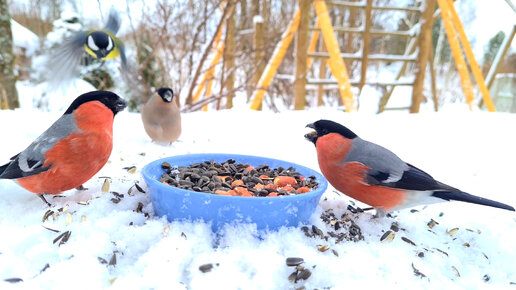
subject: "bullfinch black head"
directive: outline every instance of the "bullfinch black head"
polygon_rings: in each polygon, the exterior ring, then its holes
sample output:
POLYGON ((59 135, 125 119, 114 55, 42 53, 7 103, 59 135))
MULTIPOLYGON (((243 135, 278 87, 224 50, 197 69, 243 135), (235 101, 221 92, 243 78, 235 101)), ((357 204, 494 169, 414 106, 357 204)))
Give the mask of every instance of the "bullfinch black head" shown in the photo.
POLYGON ((350 130, 344 126, 332 121, 323 119, 307 125, 305 126, 316 130, 303 136, 307 139, 315 144, 316 144, 318 138, 331 133, 337 133, 348 139, 353 139, 358 136, 350 130))
POLYGON ((174 97, 174 93, 173 90, 167 87, 163 87, 159 89, 158 89, 157 93, 165 103, 171 103, 174 97))
POLYGON ((109 34, 101 30, 96 30, 87 36, 87 41, 86 46, 95 54, 97 58, 102 59, 106 57, 115 47, 115 43, 112 38, 109 34))
POLYGON ((94 91, 83 94, 76 98, 69 107, 64 114, 71 114, 76 109, 83 104, 92 101, 99 101, 112 111, 114 115, 123 110, 127 105, 126 101, 113 92, 107 91, 97 90, 99 91, 94 91))

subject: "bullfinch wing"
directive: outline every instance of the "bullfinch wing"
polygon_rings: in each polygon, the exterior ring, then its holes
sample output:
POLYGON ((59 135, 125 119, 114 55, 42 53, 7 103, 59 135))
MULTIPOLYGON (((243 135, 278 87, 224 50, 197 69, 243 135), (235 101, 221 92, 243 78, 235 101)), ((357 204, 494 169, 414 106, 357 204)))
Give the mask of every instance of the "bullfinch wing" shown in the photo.
POLYGON ((42 134, 31 144, 23 151, 11 158, 10 162, 0 168, 0 178, 5 179, 15 179, 34 175, 49 170, 51 166, 43 166, 46 160, 45 154, 48 150, 52 149, 57 142, 73 133, 77 133, 81 131, 75 126, 74 114, 65 114, 58 119, 55 123, 42 134))
POLYGON ((353 145, 345 160, 347 162, 354 161, 362 163, 370 168, 367 172, 366 180, 369 185, 376 185, 398 189, 422 191, 445 190, 457 190, 457 189, 436 181, 432 176, 416 167, 403 161, 395 154, 389 150, 379 145, 369 142, 358 137, 352 140, 353 145))

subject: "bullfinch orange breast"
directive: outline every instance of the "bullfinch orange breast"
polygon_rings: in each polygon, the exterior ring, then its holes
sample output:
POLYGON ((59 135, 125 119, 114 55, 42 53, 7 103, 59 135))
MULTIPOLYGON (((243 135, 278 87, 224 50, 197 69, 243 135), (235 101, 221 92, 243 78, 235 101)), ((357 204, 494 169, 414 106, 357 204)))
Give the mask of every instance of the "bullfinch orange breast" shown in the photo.
POLYGON ((320 170, 334 188, 353 198, 383 211, 391 211, 419 205, 454 200, 484 205, 514 211, 513 207, 505 204, 469 194, 435 180, 432 176, 404 161, 386 148, 362 139, 349 129, 335 122, 327 120, 320 120, 306 126, 315 130, 304 137, 315 144, 320 170))
POLYGON ((42 194, 57 194, 80 186, 98 172, 107 162, 112 150, 113 121, 115 115, 126 107, 126 102, 116 94, 106 91, 93 91, 77 97, 62 116, 31 144, 24 150, 15 156, 6 164, 0 167, 0 179, 15 179, 19 185, 31 192, 38 194, 45 201, 42 194))

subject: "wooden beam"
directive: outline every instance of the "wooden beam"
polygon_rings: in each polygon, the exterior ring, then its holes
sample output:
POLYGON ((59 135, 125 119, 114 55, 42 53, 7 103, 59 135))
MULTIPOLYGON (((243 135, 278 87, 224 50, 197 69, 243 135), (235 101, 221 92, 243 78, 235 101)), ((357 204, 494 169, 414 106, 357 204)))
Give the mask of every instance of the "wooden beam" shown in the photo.
MULTIPOLYGON (((370 35, 373 36, 381 36, 404 37, 412 37, 416 35, 414 31, 410 30, 404 31, 389 31, 374 29, 370 29, 370 35)), ((364 27, 333 27, 336 32, 348 33, 363 34, 364 32, 364 27)), ((321 29, 313 26, 309 28, 309 30, 314 31, 318 31, 321 29)))
POLYGON ((296 47, 296 60, 294 88, 294 110, 304 110, 306 99, 306 88, 307 66, 308 32, 310 9, 311 0, 298 0, 299 9, 301 13, 299 25, 297 32, 296 47))
MULTIPOLYGON (((380 100, 379 108, 378 113, 382 113, 385 109, 386 105, 390 98, 395 88, 395 86, 393 86, 389 88, 389 89, 382 97, 380 100)), ((416 45, 416 38, 411 38, 411 39, 405 50, 405 55, 407 55, 411 54, 415 51, 416 45)), ((406 70, 408 64, 409 63, 405 61, 402 66, 395 79, 396 81, 400 79, 404 74, 406 70)))
POLYGON ((435 9, 435 0, 426 0, 426 6, 422 15, 422 22, 421 29, 418 41, 418 45, 419 51, 418 56, 418 60, 416 63, 416 75, 412 95, 412 104, 410 110, 411 113, 418 113, 423 96, 424 81, 429 52, 432 48, 431 42, 432 40, 431 36, 433 23, 432 21, 433 17, 433 13, 435 9))
POLYGON ((432 99, 434 104, 434 108, 435 112, 438 112, 439 104, 437 94, 436 80, 436 76, 434 64, 434 54, 432 49, 430 49, 429 54, 428 62, 430 73, 431 81, 431 85, 432 99))
POLYGON ((495 112, 496 110, 490 94, 479 66, 474 56, 473 51, 466 35, 461 21, 454 7, 453 0, 448 0, 448 6, 451 13, 452 19, 453 22, 457 31, 472 72, 475 79, 483 100, 486 106, 486 109, 490 112, 495 112))
POLYGON ((458 37, 453 25, 451 12, 448 4, 447 0, 437 0, 441 11, 443 22, 452 53, 460 78, 463 91, 470 110, 472 109, 472 103, 474 100, 474 92, 469 73, 459 41, 458 37))
POLYGON ((325 1, 319 0, 314 0, 313 2, 320 25, 323 38, 330 57, 330 70, 339 83, 339 91, 347 112, 354 111, 356 110, 348 74, 343 60, 341 56, 340 48, 333 29, 327 8, 325 1))
MULTIPOLYGON (((413 62, 417 60, 417 57, 413 55, 393 55, 375 54, 371 54, 367 57, 369 61, 386 61, 390 62, 399 61, 404 61, 413 62)), ((342 59, 362 60, 362 53, 341 53, 340 55, 342 59)), ((321 52, 308 53, 308 57, 319 58, 329 58, 329 53, 321 52)))
MULTIPOLYGON (((317 97, 317 105, 319 106, 323 106, 324 104, 323 98, 324 94, 324 87, 322 84, 318 86, 317 97)), ((322 79, 326 77, 326 70, 327 66, 325 61, 321 60, 319 63, 319 78, 322 79)), ((325 51, 325 47, 324 42, 321 38, 320 45, 320 51, 325 51)), ((309 60, 313 58, 308 58, 309 60)))
POLYGON ((494 81, 496 75, 499 69, 500 65, 503 61, 507 52, 508 52, 512 42, 516 34, 516 25, 514 25, 510 34, 505 36, 502 43, 492 64, 486 78, 487 86, 490 89, 494 81))
MULTIPOLYGON (((226 109, 231 109, 233 106, 233 99, 235 95, 234 91, 235 77, 235 44, 236 16, 235 9, 233 9, 227 18, 225 43, 224 56, 224 67, 225 73, 227 73, 225 84, 225 90, 228 92, 226 98, 226 109)), ((229 5, 235 6, 237 2, 228 1, 229 5)))
POLYGON ((364 29, 362 45, 363 45, 362 49, 361 70, 361 74, 359 88, 359 92, 361 92, 366 81, 368 65, 368 59, 370 48, 370 29, 372 25, 372 6, 373 0, 366 0, 365 17, 365 25, 364 29))
MULTIPOLYGON (((367 7, 366 6, 366 1, 357 2, 343 1, 334 0, 332 1, 327 1, 328 5, 336 6, 340 7, 353 8, 358 9, 367 7)), ((414 7, 408 7, 388 6, 373 6, 372 9, 377 10, 393 10, 409 12, 417 13, 421 13, 421 9, 414 7)))
POLYGON ((252 102, 250 108, 254 110, 260 109, 263 98, 273 78, 276 73, 278 68, 281 63, 286 52, 291 43, 294 36, 298 28, 300 19, 300 11, 298 10, 294 15, 288 27, 282 36, 282 40, 278 43, 261 77, 257 87, 253 94, 252 98, 252 102))

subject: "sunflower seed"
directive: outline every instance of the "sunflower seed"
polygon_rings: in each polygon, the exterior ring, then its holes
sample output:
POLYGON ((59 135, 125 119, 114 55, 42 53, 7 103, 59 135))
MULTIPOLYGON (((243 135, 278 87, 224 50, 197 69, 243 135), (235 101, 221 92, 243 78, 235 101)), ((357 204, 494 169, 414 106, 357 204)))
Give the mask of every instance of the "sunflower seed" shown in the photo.
POLYGON ((483 279, 486 283, 487 282, 490 280, 490 276, 487 274, 486 273, 483 277, 483 279))
POLYGON ((127 170, 128 172, 132 174, 136 172, 136 166, 132 166, 128 167, 124 167, 123 169, 127 170))
POLYGON ((333 249, 332 250, 333 254, 338 257, 339 255, 337 251, 333 249))
POLYGON ((71 234, 71 231, 66 231, 61 234, 53 240, 53 244, 55 244, 58 240, 59 242, 58 246, 59 245, 60 246, 66 243, 68 240, 71 234))
POLYGON ((105 259, 101 257, 97 257, 98 261, 102 264, 107 264, 108 263, 105 259))
POLYGON ((109 179, 106 178, 104 181, 103 186, 102 184, 101 192, 105 194, 105 193, 109 192, 110 187, 110 183, 109 179))
POLYGON ((136 183, 134 184, 137 190, 142 193, 146 193, 145 190, 141 189, 143 188, 141 187, 136 183))
POLYGON ((53 213, 54 215, 54 211, 50 210, 47 210, 44 215, 42 219, 42 222, 45 222, 53 213))
POLYGON ((395 232, 394 232, 390 230, 384 233, 380 239, 381 242, 392 242, 395 237, 395 232))
POLYGON ((19 278, 8 278, 3 280, 6 282, 11 283, 16 283, 23 282, 23 279, 19 278))
POLYGON ((288 280, 293 283, 296 283, 297 281, 297 275, 298 273, 299 272, 295 271, 293 272, 289 275, 288 280))
POLYGON ((290 257, 286 259, 286 265, 289 266, 297 266, 303 263, 304 263, 304 259, 299 257, 290 257))
POLYGON ((401 237, 402 240, 414 246, 416 246, 416 244, 412 241, 409 239, 405 237, 401 237))
POLYGON ((113 252, 113 254, 108 264, 108 265, 113 266, 115 266, 117 263, 116 252, 113 252))
POLYGON ((203 273, 205 273, 210 272, 213 268, 214 267, 213 264, 209 263, 210 264, 206 264, 199 266, 199 270, 203 273))
POLYGON ((324 235, 323 231, 316 226, 314 225, 312 225, 312 232, 317 235, 323 237, 324 235))
POLYGON ((138 213, 141 213, 143 208, 143 204, 140 202, 139 201, 137 207, 135 211, 138 213))
POLYGON ((296 280, 307 280, 311 275, 312 274, 310 270, 309 269, 305 269, 303 270, 298 272, 297 275, 296 280))
POLYGON ((432 228, 437 224, 439 223, 434 220, 432 218, 427 224, 427 226, 430 228, 432 228))
POLYGON ((459 230, 459 228, 454 228, 445 232, 447 233, 447 234, 451 236, 455 235, 459 230))

